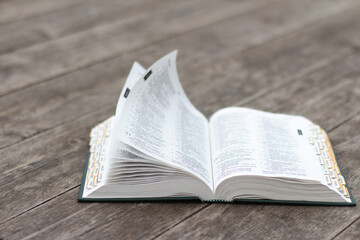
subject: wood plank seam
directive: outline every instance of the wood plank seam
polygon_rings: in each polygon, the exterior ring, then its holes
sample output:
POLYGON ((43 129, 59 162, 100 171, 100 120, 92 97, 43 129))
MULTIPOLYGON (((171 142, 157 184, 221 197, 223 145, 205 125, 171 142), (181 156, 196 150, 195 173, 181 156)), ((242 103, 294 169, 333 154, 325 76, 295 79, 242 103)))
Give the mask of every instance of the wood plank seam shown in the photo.
MULTIPOLYGON (((283 82, 285 83, 274 87, 263 93, 257 94, 259 95, 255 94, 254 95, 247 98, 234 103, 234 105, 242 105, 249 104, 256 101, 256 100, 260 98, 268 95, 273 92, 275 92, 281 89, 298 81, 300 81, 306 79, 306 76, 313 74, 319 71, 320 71, 328 66, 333 64, 337 62, 340 62, 348 58, 350 58, 356 55, 360 52, 359 50, 354 50, 354 51, 337 59, 334 59, 326 64, 321 66, 321 67, 314 69, 297 79, 296 78, 283 82)), ((341 77, 345 77, 351 74, 352 73, 346 73, 340 76, 341 77)))
POLYGON ((352 116, 351 116, 343 121, 327 130, 328 131, 332 131, 351 121, 353 119, 359 115, 360 115, 360 108, 358 112, 357 112, 352 116))
POLYGON ((344 232, 354 224, 360 219, 360 216, 354 220, 346 227, 340 231, 333 237, 330 239, 332 240, 336 239, 340 234, 344 232))
POLYGON ((157 235, 150 239, 153 240, 154 240, 162 235, 171 229, 175 227, 179 224, 185 221, 193 216, 197 214, 203 210, 207 208, 211 205, 213 204, 211 203, 209 204, 204 204, 205 206, 195 211, 191 214, 186 217, 177 223, 171 226, 157 235))
MULTIPOLYGON (((102 27, 107 25, 111 25, 115 22, 119 22, 126 21, 130 19, 140 18, 139 17, 140 15, 145 16, 160 12, 177 6, 181 3, 177 2, 175 4, 166 6, 165 8, 153 10, 142 12, 136 16, 127 16, 123 18, 119 17, 114 19, 109 19, 108 21, 100 23, 88 28, 83 29, 79 29, 76 31, 71 32, 63 34, 61 36, 54 38, 49 38, 42 40, 36 42, 25 46, 23 46, 14 50, 10 49, 6 51, 1 51, 0 49, 0 56, 13 53, 18 51, 37 46, 38 45, 45 44, 52 41, 69 37, 70 36, 89 31, 92 28, 98 27, 102 27)), ((34 17, 35 18, 39 17, 40 18, 49 15, 55 14, 64 10, 67 10, 73 8, 77 8, 84 5, 88 5, 92 3, 99 1, 97 0, 92 0, 94 1, 84 2, 84 3, 67 8, 47 14, 42 15, 34 17)), ((202 0, 196 0, 199 1, 204 1, 202 0)), ((0 24, 0 28, 2 27, 0 24)), ((18 22, 13 22, 16 23, 18 22)), ((6 24, 9 25, 11 24, 6 24)))
POLYGON ((77 185, 70 188, 60 193, 45 200, 40 203, 36 204, 38 205, 32 206, 33 207, 27 209, 22 212, 7 219, 1 222, 0 221, 0 225, 4 224, 5 223, 22 215, 32 210, 37 208, 46 203, 51 201, 64 194, 74 189, 79 187, 80 185, 81 184, 77 184, 77 185))
MULTIPOLYGON (((198 214, 203 210, 204 210, 209 207, 214 204, 219 204, 217 203, 210 203, 209 205, 197 211, 193 214, 187 218, 182 220, 183 221, 180 221, 176 224, 170 228, 169 228, 165 231, 164 231, 152 238, 150 239, 153 240, 154 240, 160 237, 167 232, 174 228, 178 225, 190 218, 198 214)), ((249 203, 239 203, 241 204, 251 204, 249 203)), ((250 212, 246 214, 246 216, 250 214, 251 212, 250 210, 250 212)), ((237 204, 238 204, 238 203, 234 203, 237 204)))
MULTIPOLYGON (((26 141, 30 141, 31 139, 32 138, 37 136, 41 134, 46 134, 47 132, 62 126, 65 124, 68 124, 81 118, 85 117, 90 116, 97 113, 101 111, 104 111, 112 109, 117 105, 115 104, 109 107, 105 107, 99 110, 93 111, 90 112, 78 117, 79 118, 72 119, 70 120, 57 125, 51 128, 49 128, 43 131, 41 131, 35 134, 25 138, 23 140, 16 143, 14 143, 5 147, 0 148, 0 150, 2 150, 15 144, 22 143, 20 142, 26 141)), ((105 118, 110 116, 104 116, 104 120, 107 119, 105 118)), ((9 172, 11 170, 9 170, 5 172, 9 172)))
POLYGON ((28 239, 50 228, 54 225, 60 223, 58 222, 63 222, 67 220, 67 219, 71 219, 72 217, 80 212, 84 212, 88 209, 91 208, 91 204, 88 204, 90 205, 86 207, 77 212, 75 212, 65 218, 64 218, 59 221, 49 225, 39 231, 33 233, 24 238, 24 239, 28 239))

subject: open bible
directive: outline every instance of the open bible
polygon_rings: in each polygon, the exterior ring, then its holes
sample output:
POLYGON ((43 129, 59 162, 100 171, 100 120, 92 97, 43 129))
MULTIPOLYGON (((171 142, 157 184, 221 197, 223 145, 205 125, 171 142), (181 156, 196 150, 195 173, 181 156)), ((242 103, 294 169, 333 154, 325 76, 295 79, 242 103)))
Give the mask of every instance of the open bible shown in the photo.
POLYGON ((336 160, 331 144, 325 131, 304 117, 271 113, 240 107, 230 107, 219 110, 208 119, 191 104, 179 81, 176 66, 177 50, 163 57, 146 70, 138 62, 134 63, 117 103, 116 114, 93 128, 90 134, 90 147, 79 194, 79 201, 108 201, 200 199, 204 201, 222 201, 279 202, 309 204, 344 205, 356 205, 336 160))

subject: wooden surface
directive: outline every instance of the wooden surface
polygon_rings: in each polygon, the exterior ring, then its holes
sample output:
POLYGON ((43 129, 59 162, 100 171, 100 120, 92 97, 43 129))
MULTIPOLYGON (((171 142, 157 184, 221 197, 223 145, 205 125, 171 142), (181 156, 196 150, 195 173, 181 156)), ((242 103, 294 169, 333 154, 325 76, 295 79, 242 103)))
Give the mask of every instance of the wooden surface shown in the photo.
POLYGON ((137 60, 145 66, 174 49, 179 49, 178 70, 184 89, 195 106, 208 116, 220 108, 232 105, 245 106, 269 111, 303 115, 324 127, 328 132, 340 165, 358 203, 360 196, 360 2, 355 0, 304 0, 253 0, 233 1, 211 0, 179 1, 157 0, 71 0, 2 0, 0 4, 0 211, 0 239, 265 239, 360 239, 360 207, 333 207, 249 204, 208 204, 196 202, 110 203, 77 203, 77 195, 86 155, 90 129, 95 124, 114 114, 117 98, 133 61, 137 60))

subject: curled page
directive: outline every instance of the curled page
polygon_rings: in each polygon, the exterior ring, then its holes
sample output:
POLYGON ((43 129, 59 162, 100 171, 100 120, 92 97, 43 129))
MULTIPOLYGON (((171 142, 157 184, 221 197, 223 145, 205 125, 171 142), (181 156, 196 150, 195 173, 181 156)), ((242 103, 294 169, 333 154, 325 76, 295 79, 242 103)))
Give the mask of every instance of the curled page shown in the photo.
POLYGON ((116 109, 116 116, 119 117, 125 102, 124 100, 123 102, 123 98, 127 98, 127 97, 131 90, 137 82, 142 76, 146 71, 146 69, 137 62, 134 62, 126 81, 125 86, 124 86, 120 95, 116 109))
POLYGON ((118 118, 115 123, 115 132, 114 136, 121 141, 153 158, 160 160, 189 172, 202 180, 212 189, 211 159, 210 154, 208 126, 208 121, 189 101, 179 81, 176 69, 176 57, 177 51, 175 51, 162 58, 152 65, 128 93, 123 92, 118 103, 123 106, 121 112, 117 112, 118 118))

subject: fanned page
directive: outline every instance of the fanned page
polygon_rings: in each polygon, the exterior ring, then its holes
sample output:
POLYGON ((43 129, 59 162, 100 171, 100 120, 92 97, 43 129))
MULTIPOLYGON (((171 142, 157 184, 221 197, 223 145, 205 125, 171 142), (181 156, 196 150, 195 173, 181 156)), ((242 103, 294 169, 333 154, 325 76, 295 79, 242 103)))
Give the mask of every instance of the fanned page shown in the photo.
POLYGON ((197 177, 207 184, 212 191, 212 173, 210 151, 210 142, 208 128, 208 121, 189 101, 179 81, 176 68, 176 59, 177 51, 175 51, 162 58, 152 65, 140 79, 135 84, 130 91, 124 90, 120 98, 118 103, 121 107, 117 109, 117 117, 113 137, 139 151, 154 159, 159 160, 183 170, 197 177))
MULTIPOLYGON (((115 149, 109 149, 109 145, 112 126, 114 121, 118 114, 107 119, 103 122, 98 124, 91 130, 90 137, 89 160, 88 167, 84 184, 84 195, 88 195, 99 187, 104 184, 105 169, 109 167, 109 164, 105 164, 106 154, 108 158, 110 152, 115 153, 119 152, 123 149, 127 149, 123 145, 119 146, 111 146, 115 149)), ((121 112, 124 103, 125 102, 121 101, 121 97, 129 92, 136 83, 140 77, 144 74, 146 70, 138 62, 134 62, 124 87, 121 93, 120 98, 117 105, 116 112, 117 113, 121 112)))

